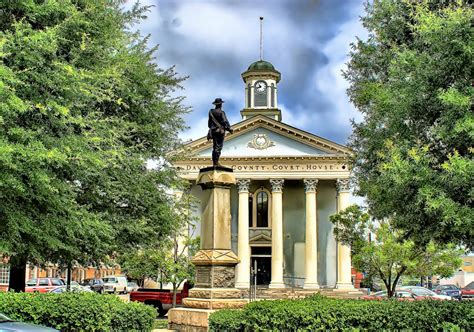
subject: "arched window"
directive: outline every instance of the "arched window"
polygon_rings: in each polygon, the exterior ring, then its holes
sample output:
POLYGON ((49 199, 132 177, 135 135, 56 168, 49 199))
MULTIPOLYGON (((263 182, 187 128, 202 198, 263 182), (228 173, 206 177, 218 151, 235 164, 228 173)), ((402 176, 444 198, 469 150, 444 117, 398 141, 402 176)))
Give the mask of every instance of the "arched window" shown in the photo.
POLYGON ((269 191, 263 188, 259 188, 252 196, 251 200, 253 207, 250 213, 249 220, 250 227, 264 227, 266 228, 271 227, 270 213, 271 209, 271 195, 269 191))
POLYGON ((249 108, 253 107, 251 105, 251 95, 252 97, 251 89, 252 91, 251 87, 250 82, 247 86, 247 107, 249 108))
POLYGON ((257 202, 256 211, 257 227, 268 227, 268 217, 269 203, 269 199, 268 195, 265 191, 261 191, 257 194, 256 198, 257 202))
POLYGON ((257 107, 263 107, 268 106, 267 104, 268 86, 266 82, 262 80, 258 80, 260 81, 256 81, 253 88, 254 88, 254 106, 257 107))
POLYGON ((275 86, 272 82, 271 87, 271 107, 274 108, 275 106, 275 86))

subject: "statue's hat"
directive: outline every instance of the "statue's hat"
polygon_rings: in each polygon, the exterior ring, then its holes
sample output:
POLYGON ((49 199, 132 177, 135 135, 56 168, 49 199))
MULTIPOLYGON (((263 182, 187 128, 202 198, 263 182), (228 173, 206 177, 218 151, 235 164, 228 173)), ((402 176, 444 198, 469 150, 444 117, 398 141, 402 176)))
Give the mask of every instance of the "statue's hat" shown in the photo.
POLYGON ((220 98, 216 98, 214 102, 212 104, 216 105, 217 104, 222 104, 225 102, 220 98))

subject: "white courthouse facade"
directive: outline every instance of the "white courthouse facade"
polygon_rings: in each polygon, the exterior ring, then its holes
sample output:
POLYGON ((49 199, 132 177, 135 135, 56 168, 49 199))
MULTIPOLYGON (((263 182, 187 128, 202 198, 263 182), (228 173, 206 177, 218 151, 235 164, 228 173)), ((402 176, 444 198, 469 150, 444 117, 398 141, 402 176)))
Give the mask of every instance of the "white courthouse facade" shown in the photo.
MULTIPOLYGON (((232 248, 241 261, 236 268, 236 288, 249 288, 251 268, 256 267, 257 284, 271 288, 302 287, 309 289, 317 289, 321 287, 347 289, 352 289, 350 248, 338 244, 333 235, 333 228, 329 216, 347 207, 349 203, 348 177, 350 172, 347 164, 350 151, 344 146, 283 123, 277 101, 280 73, 268 62, 260 60, 252 64, 242 75, 245 94, 244 107, 241 111, 242 121, 232 126, 234 132, 226 136, 220 162, 224 166, 233 168, 237 184, 231 191, 231 230, 232 248)), ((191 157, 176 163, 182 177, 191 181, 191 193, 199 199, 204 193, 195 183, 200 168, 211 166, 212 142, 203 137, 185 145, 191 157)))

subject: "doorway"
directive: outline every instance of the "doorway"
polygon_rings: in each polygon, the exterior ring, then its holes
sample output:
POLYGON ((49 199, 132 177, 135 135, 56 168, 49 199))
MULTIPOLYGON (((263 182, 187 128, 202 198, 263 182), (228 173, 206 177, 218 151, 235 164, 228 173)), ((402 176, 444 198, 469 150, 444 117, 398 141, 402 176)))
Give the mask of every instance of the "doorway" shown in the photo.
POLYGON ((252 273, 256 273, 256 284, 262 286, 270 284, 271 280, 271 247, 252 247, 251 250, 252 255, 251 256, 251 267, 252 273))

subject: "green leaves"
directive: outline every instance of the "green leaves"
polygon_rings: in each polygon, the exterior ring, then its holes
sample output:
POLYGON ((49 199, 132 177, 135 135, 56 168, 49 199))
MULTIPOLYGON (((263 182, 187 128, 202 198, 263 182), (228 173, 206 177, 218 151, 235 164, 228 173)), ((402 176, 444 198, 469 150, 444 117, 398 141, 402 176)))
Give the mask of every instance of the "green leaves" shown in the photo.
POLYGON ((348 91, 352 101, 364 115, 364 122, 353 124, 354 130, 350 144, 355 153, 353 168, 360 195, 366 197, 371 215, 379 219, 390 218, 395 226, 421 246, 427 245, 432 239, 440 243, 454 242, 472 247, 474 236, 474 216, 472 201, 474 182, 473 161, 474 114, 472 110, 474 91, 472 87, 474 32, 471 22, 474 18, 474 11, 467 1, 448 2, 433 0, 420 2, 379 0, 367 6, 367 16, 362 19, 369 32, 369 39, 355 43, 345 76, 351 85, 348 91))
POLYGON ((443 301, 429 300, 409 302, 392 300, 372 301, 341 299, 331 299, 316 295, 305 299, 293 300, 254 301, 241 310, 224 309, 212 313, 209 318, 209 330, 214 331, 224 331, 228 330, 237 331, 323 331, 327 330, 348 331, 361 330, 365 331, 394 330, 439 330, 446 326, 459 329, 472 329, 472 320, 473 304, 468 301, 443 301))
POLYGON ((440 275, 444 277, 450 277, 461 265, 460 257, 464 251, 453 244, 441 245, 431 241, 425 246, 417 246, 415 242, 394 226, 394 222, 387 219, 374 221, 360 206, 353 205, 329 218, 335 224, 334 231, 336 239, 344 244, 351 246, 352 254, 352 264, 358 270, 367 273, 370 278, 376 276, 383 281, 387 290, 389 297, 393 295, 401 276, 406 275, 417 277, 433 275, 440 275))
POLYGON ((19 1, 0 2, 0 221, 0 246, 5 255, 26 255, 31 262, 69 262, 73 260, 88 264, 103 260, 113 253, 156 242, 171 232, 169 198, 164 189, 177 183, 177 176, 166 161, 159 171, 146 171, 145 161, 150 158, 168 161, 168 153, 181 144, 176 134, 183 128, 182 115, 188 110, 181 105, 181 100, 170 96, 183 79, 172 69, 161 70, 154 61, 154 50, 147 47, 146 40, 133 31, 132 24, 142 17, 146 9, 136 6, 129 12, 124 12, 120 1, 19 1))
POLYGON ((0 311, 11 318, 26 322, 47 326, 66 331, 90 331, 99 330, 103 331, 132 330, 140 331, 151 330, 157 311, 152 307, 136 302, 125 302, 113 295, 101 295, 94 293, 77 293, 73 292, 60 294, 20 293, 13 293, 0 293, 0 311))

